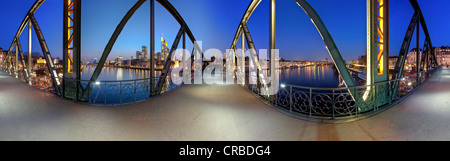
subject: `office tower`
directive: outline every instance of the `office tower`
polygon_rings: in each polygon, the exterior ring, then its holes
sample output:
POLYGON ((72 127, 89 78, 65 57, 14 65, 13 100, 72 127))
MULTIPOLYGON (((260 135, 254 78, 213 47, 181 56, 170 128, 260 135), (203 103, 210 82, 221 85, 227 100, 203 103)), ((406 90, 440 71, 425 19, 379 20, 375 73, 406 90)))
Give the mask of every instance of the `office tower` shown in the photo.
POLYGON ((136 59, 141 60, 142 58, 142 53, 140 51, 136 51, 136 59))
POLYGON ((118 56, 115 61, 116 65, 123 65, 124 64, 123 61, 123 57, 122 56, 118 56))
POLYGON ((148 51, 147 46, 142 46, 142 54, 141 52, 142 57, 142 61, 147 61, 148 59, 148 51))
POLYGON ((161 55, 159 60, 162 62, 164 62, 168 55, 170 51, 167 45, 166 39, 165 41, 162 34, 161 36, 161 55))

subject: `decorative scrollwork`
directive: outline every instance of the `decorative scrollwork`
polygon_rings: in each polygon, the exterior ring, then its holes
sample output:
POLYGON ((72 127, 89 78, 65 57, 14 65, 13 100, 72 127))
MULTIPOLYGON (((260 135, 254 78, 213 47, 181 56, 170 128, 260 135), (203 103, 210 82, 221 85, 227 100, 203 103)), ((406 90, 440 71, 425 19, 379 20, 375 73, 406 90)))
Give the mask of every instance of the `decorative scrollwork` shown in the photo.
POLYGON ((125 102, 129 102, 134 101, 135 95, 135 91, 134 82, 127 82, 126 84, 122 84, 122 101, 125 102))
POLYGON ((106 93, 107 103, 118 103, 120 102, 119 98, 120 100, 120 85, 116 84, 107 84, 106 89, 107 90, 106 93))
POLYGON ((149 91, 148 86, 149 88, 149 82, 147 81, 141 81, 137 83, 136 91, 137 99, 144 99, 149 95, 149 91))
POLYGON ((322 93, 316 93, 312 98, 312 111, 319 115, 329 115, 331 112, 332 114, 332 99, 329 95, 322 93))
POLYGON ((304 113, 309 111, 309 95, 301 91, 295 91, 292 95, 293 98, 292 99, 293 103, 292 101, 293 110, 304 113))
POLYGON ((335 114, 338 115, 350 115, 355 112, 356 104, 352 97, 349 93, 341 93, 334 96, 335 98, 335 114))
POLYGON ((278 106, 285 107, 289 108, 289 102, 290 104, 289 97, 289 91, 287 89, 283 88, 281 88, 277 94, 277 102, 278 106))

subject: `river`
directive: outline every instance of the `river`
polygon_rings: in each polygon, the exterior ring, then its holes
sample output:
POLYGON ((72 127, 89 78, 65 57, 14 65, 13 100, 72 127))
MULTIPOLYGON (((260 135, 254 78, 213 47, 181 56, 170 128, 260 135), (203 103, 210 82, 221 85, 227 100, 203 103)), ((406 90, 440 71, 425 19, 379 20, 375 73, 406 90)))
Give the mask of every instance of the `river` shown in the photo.
MULTIPOLYGON (((322 66, 312 66, 304 67, 293 69, 280 69, 280 83, 312 87, 325 87, 327 88, 338 87, 339 83, 338 73, 334 69, 332 65, 326 65, 322 66)), ((130 80, 146 78, 150 77, 149 76, 149 70, 134 69, 118 68, 105 67, 102 71, 98 79, 100 81, 130 80)), ((81 80, 89 80, 95 68, 96 67, 88 66, 83 69, 81 76, 81 80)), ((156 76, 160 75, 160 71, 157 71, 156 76)))

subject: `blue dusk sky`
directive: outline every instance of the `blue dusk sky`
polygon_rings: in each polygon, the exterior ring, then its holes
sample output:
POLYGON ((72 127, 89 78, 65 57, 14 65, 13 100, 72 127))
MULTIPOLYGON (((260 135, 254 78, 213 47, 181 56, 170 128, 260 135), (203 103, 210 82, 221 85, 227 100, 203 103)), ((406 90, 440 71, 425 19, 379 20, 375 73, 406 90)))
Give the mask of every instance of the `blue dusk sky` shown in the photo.
MULTIPOLYGON (((197 40, 203 41, 203 50, 217 48, 223 52, 230 47, 240 20, 251 0, 169 0, 183 17, 194 34, 197 40)), ((302 9, 292 0, 277 0, 276 39, 276 46, 280 51, 280 56, 286 59, 297 60, 320 60, 330 57, 318 32, 302 9)), ((356 60, 358 56, 365 54, 366 46, 366 0, 347 0, 343 1, 331 0, 307 0, 311 5, 318 12, 335 41, 344 59, 349 60, 356 60)), ((99 58, 116 27, 128 10, 135 4, 138 0, 83 0, 82 5, 82 58, 91 59, 95 57, 99 58)), ((129 21, 119 37, 108 59, 112 60, 120 55, 128 59, 144 46, 150 46, 150 2, 145 2, 129 21)), ((424 15, 431 37, 434 46, 445 46, 450 45, 450 12, 448 12, 449 0, 418 0, 424 15)), ((47 0, 35 14, 37 20, 43 32, 53 57, 62 57, 62 4, 63 0, 47 0)), ((0 47, 6 50, 8 49, 18 28, 26 13, 33 4, 35 0, 0 0, 0 47)), ((398 55, 403 38, 414 11, 408 0, 390 0, 390 55, 398 55)), ((268 49, 269 0, 263 0, 252 16, 248 24, 257 49, 268 49)), ((170 48, 180 27, 173 17, 160 5, 156 3, 155 45, 157 53, 161 50, 160 37, 163 34, 170 48)), ((33 30, 33 52, 41 52, 37 38, 33 30)), ((27 51, 27 29, 20 38, 25 51, 27 51)), ((421 30, 421 47, 425 36, 421 30)), ((189 50, 193 48, 190 41, 187 46, 189 50)), ((416 42, 414 37, 412 44, 416 42)))

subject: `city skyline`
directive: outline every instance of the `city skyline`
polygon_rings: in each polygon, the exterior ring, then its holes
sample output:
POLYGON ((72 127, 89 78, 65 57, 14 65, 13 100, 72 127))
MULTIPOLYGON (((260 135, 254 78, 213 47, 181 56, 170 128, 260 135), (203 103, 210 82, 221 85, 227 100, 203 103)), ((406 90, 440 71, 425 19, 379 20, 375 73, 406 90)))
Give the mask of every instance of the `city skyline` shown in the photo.
MULTIPOLYGON (((172 0, 173 5, 183 16, 197 40, 203 41, 203 49, 217 48, 223 52, 231 45, 231 41, 241 16, 250 1, 228 1, 212 2, 205 0, 197 0, 200 9, 193 9, 186 1, 172 0), (229 12, 225 9, 233 7, 233 12, 229 12)), ((294 1, 277 1, 277 23, 276 29, 277 39, 276 48, 280 49, 280 57, 291 60, 322 60, 330 57, 320 36, 306 14, 302 10, 294 1)), ((344 4, 333 1, 310 1, 311 5, 317 10, 334 39, 345 60, 356 60, 358 56, 364 55, 366 50, 365 35, 366 30, 365 5, 364 1, 353 0, 344 4)), ((111 34, 120 20, 134 3, 130 1, 115 1, 106 3, 102 0, 84 2, 82 14, 82 56, 90 59, 100 56, 111 34), (104 12, 96 7, 100 4, 115 12, 104 12)), ((131 19, 118 39, 108 59, 111 60, 120 55, 126 57, 134 55, 136 50, 143 46, 150 46, 149 29, 149 3, 145 2, 131 19)), ((47 1, 35 15, 46 37, 51 52, 54 57, 62 57, 62 31, 60 18, 62 14, 62 1, 47 1)), ((444 39, 450 35, 450 31, 444 29, 450 27, 450 23, 441 19, 437 15, 450 16, 444 9, 450 2, 443 0, 436 0, 441 5, 436 5, 429 3, 421 3, 425 18, 427 22, 432 39, 433 45, 437 47, 450 45, 450 41, 444 39)), ((26 12, 33 1, 0 1, 0 19, 10 23, 0 26, 2 33, 0 37, 0 45, 3 49, 7 48, 24 14, 15 14, 6 16, 8 12, 19 11, 26 12)), ((248 25, 252 32, 256 48, 261 49, 268 48, 268 17, 266 10, 268 6, 268 1, 262 1, 250 20, 248 25)), ((161 51, 158 41, 160 34, 164 34, 169 46, 171 46, 179 26, 171 16, 164 8, 156 4, 155 41, 155 53, 161 51)), ((390 5, 391 16, 390 21, 391 30, 404 31, 407 27, 410 17, 413 13, 413 9, 407 0, 403 1, 392 1, 390 5)), ((397 56, 405 33, 401 32, 390 32, 390 56, 397 56)), ((33 52, 41 52, 40 47, 35 34, 33 34, 33 52)), ((188 41, 187 46, 188 50, 192 49, 192 43, 188 41)), ((422 32, 420 44, 423 44, 424 37, 422 32)), ((27 41, 22 41, 23 46, 27 45, 27 41)), ((411 43, 415 44, 415 35, 411 43)), ((20 39, 27 39, 23 34, 20 39)))

